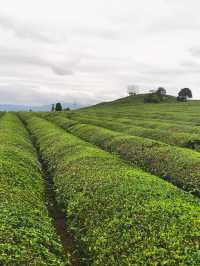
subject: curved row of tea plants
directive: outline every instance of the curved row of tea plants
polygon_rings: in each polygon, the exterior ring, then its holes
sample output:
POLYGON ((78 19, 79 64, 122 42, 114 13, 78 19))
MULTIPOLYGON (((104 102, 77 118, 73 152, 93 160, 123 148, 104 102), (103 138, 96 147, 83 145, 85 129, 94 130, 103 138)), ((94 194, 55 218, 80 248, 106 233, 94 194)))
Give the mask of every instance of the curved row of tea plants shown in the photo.
POLYGON ((46 115, 46 118, 55 123, 69 132, 108 151, 117 153, 124 159, 145 170, 168 180, 179 187, 192 193, 200 196, 200 154, 194 151, 165 144, 161 142, 134 136, 130 136, 93 125, 83 124, 77 122, 57 115, 46 115))
POLYGON ((27 114, 21 114, 36 141, 38 147, 42 157, 53 176, 58 201, 66 213, 68 224, 80 245, 86 251, 85 256, 88 265, 189 265, 198 265, 200 261, 199 247, 197 245, 200 227, 200 200, 190 194, 186 193, 167 182, 130 166, 117 157, 95 147, 66 132, 55 125, 41 118, 27 114))
POLYGON ((117 103, 113 104, 107 103, 86 108, 83 108, 74 112, 78 114, 89 115, 96 115, 103 118, 112 115, 113 118, 126 118, 132 120, 139 119, 143 120, 147 119, 160 120, 171 123, 186 124, 191 124, 199 126, 200 124, 200 119, 198 115, 200 108, 200 101, 195 101, 188 103, 181 104, 174 102, 175 103, 159 104, 145 104, 141 102, 139 105, 134 104, 134 100, 129 102, 128 101, 123 104, 117 103))
POLYGON ((33 148, 26 131, 20 120, 13 114, 7 113, 0 120, 0 210, 0 266, 13 265, 17 266, 26 265, 67 265, 68 259, 64 259, 62 247, 53 227, 51 218, 49 218, 47 208, 44 202, 44 186, 40 166, 34 148, 33 148))
POLYGON ((79 117, 74 118, 83 123, 95 125, 103 127, 109 129, 125 133, 125 134, 147 138, 156 140, 161 141, 168 144, 175 145, 182 147, 185 147, 194 149, 199 150, 200 148, 200 134, 194 134, 182 132, 176 132, 168 129, 168 130, 157 128, 151 129, 153 128, 146 128, 139 126, 138 126, 131 124, 125 124, 111 121, 107 121, 107 119, 106 118, 101 120, 100 119, 96 119, 79 116, 79 117))
POLYGON ((192 124, 187 123, 183 123, 183 121, 180 125, 180 121, 164 121, 156 119, 144 119, 146 118, 141 119, 137 118, 133 119, 124 118, 123 116, 113 117, 112 114, 106 114, 108 115, 102 114, 103 115, 98 114, 98 115, 86 113, 87 114, 82 114, 78 112, 72 112, 70 113, 65 113, 65 116, 69 116, 68 117, 76 120, 81 121, 81 119, 89 119, 102 120, 110 122, 114 122, 119 123, 123 125, 132 125, 147 128, 154 129, 167 130, 173 132, 177 132, 181 133, 186 132, 184 133, 200 134, 200 127, 196 126, 195 126, 191 123, 192 124))
POLYGON ((5 113, 0 111, 0 118, 4 115, 4 114, 5 113))

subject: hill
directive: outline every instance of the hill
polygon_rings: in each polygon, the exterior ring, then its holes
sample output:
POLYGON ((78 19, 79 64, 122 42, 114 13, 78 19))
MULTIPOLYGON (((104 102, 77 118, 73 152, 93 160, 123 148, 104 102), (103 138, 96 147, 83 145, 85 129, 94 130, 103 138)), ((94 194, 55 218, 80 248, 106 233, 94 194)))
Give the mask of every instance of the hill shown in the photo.
MULTIPOLYGON (((176 100, 176 97, 167 95, 165 101, 158 103, 145 103, 144 98, 149 94, 141 94, 136 96, 130 96, 122 98, 109 102, 103 102, 96 105, 90 106, 75 110, 70 113, 71 118, 74 118, 82 116, 90 118, 101 119, 105 121, 110 120, 117 122, 126 122, 132 124, 134 120, 155 120, 158 122, 164 122, 177 123, 191 123, 195 126, 200 126, 200 119, 198 114, 200 113, 200 100, 189 100, 186 102, 180 102, 176 100)), ((147 124, 151 121, 146 121, 147 124)), ((145 123, 142 124, 146 127, 145 123)))
MULTIPOLYGON (((116 100, 108 102, 103 102, 96 105, 97 106, 105 105, 109 105, 130 104, 144 104, 145 98, 150 95, 148 94, 139 94, 135 96, 129 96, 122 98, 120 98, 116 100)), ((172 103, 176 102, 176 97, 169 95, 167 95, 162 103, 172 103)))

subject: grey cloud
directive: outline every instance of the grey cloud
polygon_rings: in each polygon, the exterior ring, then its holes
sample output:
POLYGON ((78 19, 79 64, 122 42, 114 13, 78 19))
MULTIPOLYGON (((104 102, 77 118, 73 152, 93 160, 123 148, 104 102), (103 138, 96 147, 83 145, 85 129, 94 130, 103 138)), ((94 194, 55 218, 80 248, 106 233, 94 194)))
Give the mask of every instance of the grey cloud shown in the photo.
POLYGON ((144 30, 145 34, 151 34, 164 33, 164 34, 175 31, 194 31, 192 30, 198 31, 200 28, 200 24, 198 23, 197 23, 191 19, 187 19, 177 18, 177 14, 176 16, 168 17, 164 17, 157 19, 149 24, 148 26, 144 27, 144 30))
MULTIPOLYGON (((40 30, 44 28, 41 25, 37 24, 30 24, 30 22, 13 18, 4 14, 0 14, 0 27, 4 29, 12 31, 18 38, 23 39, 29 39, 47 43, 52 43, 56 42, 58 37, 57 33, 60 31, 66 31, 66 29, 67 28, 67 31, 73 35, 76 35, 84 37, 84 38, 93 37, 104 39, 114 40, 118 38, 118 30, 113 28, 110 28, 107 26, 95 28, 90 25, 91 26, 79 27, 75 27, 69 28, 67 27, 65 28, 64 25, 60 25, 60 27, 56 29, 56 32, 51 32, 51 38, 48 31, 42 30, 40 30)), ((66 34, 62 34, 63 39, 66 39, 66 34)))
POLYGON ((58 75, 64 76, 65 75, 72 75, 73 73, 73 71, 71 70, 65 69, 65 68, 61 66, 62 67, 58 66, 51 66, 51 68, 55 74, 56 73, 58 75))
POLYGON ((200 48, 196 47, 192 47, 194 48, 190 48, 189 51, 192 56, 196 57, 200 57, 200 48))
POLYGON ((55 41, 53 39, 49 38, 45 32, 41 32, 41 30, 38 24, 38 26, 28 25, 30 24, 26 21, 14 19, 8 16, 1 14, 0 15, 0 27, 13 32, 18 38, 23 39, 28 39, 35 40, 43 42, 47 42, 47 43, 55 41))
POLYGON ((89 92, 83 92, 79 91, 79 95, 77 95, 71 91, 67 90, 63 91, 64 90, 51 90, 47 93, 44 87, 46 85, 35 86, 30 82, 26 84, 20 82, 20 80, 14 83, 10 83, 6 85, 0 84, 0 93, 1 97, 0 100, 0 104, 6 103, 7 104, 30 104, 37 105, 50 104, 57 101, 66 102, 78 102, 81 104, 90 104, 98 102, 97 96, 89 92))
POLYGON ((55 63, 37 56, 33 54, 29 54, 24 51, 7 49, 3 47, 0 47, 0 64, 7 65, 15 64, 20 66, 25 65, 30 65, 44 67, 50 68, 56 75, 73 75, 73 71, 69 68, 71 68, 71 64, 74 65, 71 62, 63 64, 64 63, 55 63))
MULTIPOLYGON (((198 62, 200 51, 198 47, 200 41, 196 30, 200 28, 198 9, 192 5, 187 0, 182 4, 181 0, 156 0, 149 5, 146 0, 136 1, 127 0, 125 6, 122 0, 103 1, 87 0, 80 4, 80 0, 72 1, 62 1, 58 4, 56 0, 49 1, 45 0, 41 1, 23 0, 24 4, 20 6, 17 1, 7 0, 1 5, 0 18, 0 100, 7 102, 11 99, 13 103, 43 103, 68 100, 83 99, 91 103, 98 101, 116 98, 126 94, 126 84, 142 84, 142 88, 155 87, 160 85, 167 86, 189 86, 198 88, 200 80, 198 73, 200 69, 198 62), (180 8, 173 9, 176 1, 180 1, 180 8), (187 55, 188 47, 194 47, 190 51, 187 55), (188 61, 179 62, 182 59, 188 59, 188 61), (191 7, 191 13, 187 8, 191 7), (185 6, 186 1, 189 6, 185 6)), ((195 94, 200 98, 200 93, 195 94)))
POLYGON ((189 61, 182 61, 181 64, 183 66, 186 73, 194 74, 198 74, 199 76, 200 68, 200 63, 197 62, 192 60, 187 60, 189 61))
MULTIPOLYGON (((188 70, 183 67, 171 67, 173 68, 164 67, 166 68, 162 67, 163 68, 159 67, 151 66, 147 66, 143 69, 145 70, 141 70, 140 73, 154 75, 154 76, 159 75, 157 76, 171 77, 183 75, 188 73, 188 70)), ((185 66, 182 63, 179 65, 185 66)))
POLYGON ((93 28, 90 26, 91 27, 74 28, 72 32, 72 33, 80 36, 84 36, 84 38, 88 38, 88 37, 105 39, 110 40, 115 40, 119 39, 119 33, 117 29, 105 27, 103 28, 93 28))

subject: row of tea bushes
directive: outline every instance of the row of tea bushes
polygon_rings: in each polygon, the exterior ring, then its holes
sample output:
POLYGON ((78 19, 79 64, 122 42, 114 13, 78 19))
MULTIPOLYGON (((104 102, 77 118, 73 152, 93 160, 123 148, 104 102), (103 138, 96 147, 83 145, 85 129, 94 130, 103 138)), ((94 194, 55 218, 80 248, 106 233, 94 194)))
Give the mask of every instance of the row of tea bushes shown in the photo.
POLYGON ((100 127, 87 124, 82 124, 60 116, 58 115, 46 115, 47 118, 71 133, 108 151, 118 153, 122 158, 143 169, 156 175, 168 180, 179 187, 196 195, 200 196, 200 153, 187 149, 165 144, 161 142, 134 136, 130 136, 117 132, 100 127))
POLYGON ((80 121, 83 119, 87 119, 102 120, 102 119, 107 122, 114 122, 119 123, 123 125, 127 125, 131 126, 132 125, 146 128, 155 129, 165 130, 173 132, 185 133, 200 134, 200 128, 199 126, 195 126, 191 123, 187 122, 188 123, 184 123, 179 121, 167 121, 152 119, 144 119, 136 118, 132 119, 124 118, 119 116, 114 118, 111 114, 104 115, 97 114, 99 115, 92 114, 92 115, 85 113, 87 114, 81 114, 74 112, 72 112, 64 115, 71 117, 73 119, 80 121))
POLYGON ((104 119, 99 119, 89 118, 81 116, 76 116, 76 118, 75 119, 83 123, 95 125, 103 127, 109 129, 125 133, 125 134, 147 138, 156 140, 161 141, 168 144, 175 145, 182 147, 185 147, 193 149, 200 150, 200 128, 199 130, 199 134, 190 133, 184 132, 179 132, 169 128, 168 129, 164 128, 160 129, 161 128, 146 128, 142 126, 142 122, 140 122, 141 126, 135 125, 134 126, 134 122, 129 124, 120 123, 111 121, 107 121, 107 117, 104 119))
POLYGON ((33 136, 48 170, 52 174, 56 188, 57 200, 65 211, 69 227, 85 252, 86 265, 198 265, 200 261, 199 247, 197 243, 200 227, 200 200, 190 194, 186 193, 165 181, 128 165, 117 157, 95 147, 66 132, 62 129, 51 123, 33 115, 21 114, 33 136))
POLYGON ((111 116, 116 119, 121 118, 132 120, 147 120, 163 121, 167 123, 171 123, 193 125, 199 125, 200 119, 198 115, 199 109, 199 103, 196 107, 192 105, 188 108, 184 107, 180 110, 176 110, 176 104, 170 105, 166 104, 164 110, 162 104, 155 105, 149 105, 141 104, 137 106, 132 105, 128 104, 121 106, 117 104, 109 107, 103 106, 100 109, 100 106, 85 108, 75 111, 69 113, 84 115, 94 115, 99 117, 103 117, 111 116), (173 111, 169 112, 168 109, 173 109, 173 111))
POLYGON ((4 114, 5 113, 0 111, 0 118, 4 115, 4 114))
POLYGON ((67 265, 68 259, 64 259, 61 243, 56 234, 52 222, 48 215, 48 211, 44 201, 44 185, 40 167, 35 150, 32 145, 28 135, 21 122, 14 114, 6 113, 0 120, 0 210, 0 265, 14 265, 18 266, 25 265, 67 265))

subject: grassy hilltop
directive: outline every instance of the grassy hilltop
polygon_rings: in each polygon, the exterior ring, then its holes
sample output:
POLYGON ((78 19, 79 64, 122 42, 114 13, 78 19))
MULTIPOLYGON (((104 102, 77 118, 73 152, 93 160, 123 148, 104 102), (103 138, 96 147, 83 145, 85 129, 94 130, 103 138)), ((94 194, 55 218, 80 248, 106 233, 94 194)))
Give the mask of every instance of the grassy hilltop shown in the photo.
POLYGON ((130 96, 113 101, 109 102, 105 102, 89 107, 80 109, 72 113, 72 117, 78 115, 95 115, 99 117, 103 116, 106 120, 105 114, 109 115, 110 118, 115 116, 115 121, 120 121, 120 119, 132 119, 130 120, 145 118, 156 120, 162 120, 162 122, 171 122, 180 123, 183 121, 195 125, 200 123, 200 117, 199 119, 200 109, 200 100, 189 100, 186 102, 177 102, 176 97, 168 95, 163 102, 159 103, 144 103, 144 98, 149 94, 141 94, 134 96, 130 96))
MULTIPOLYGON (((97 104, 96 106, 100 106, 105 105, 103 106, 109 105, 114 106, 112 105, 131 104, 142 104, 144 103, 144 99, 150 94, 140 94, 133 96, 129 96, 122 98, 120 98, 116 100, 109 102, 105 102, 97 104)), ((176 97, 169 95, 167 95, 164 102, 167 103, 172 103, 176 102, 176 97)))

